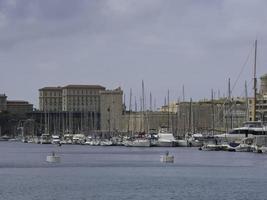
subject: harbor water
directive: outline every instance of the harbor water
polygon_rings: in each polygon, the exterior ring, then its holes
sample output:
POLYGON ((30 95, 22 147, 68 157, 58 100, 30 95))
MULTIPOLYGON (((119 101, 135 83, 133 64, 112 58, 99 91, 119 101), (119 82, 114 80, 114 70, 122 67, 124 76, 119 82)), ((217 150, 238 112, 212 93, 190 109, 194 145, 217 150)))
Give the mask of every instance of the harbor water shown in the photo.
POLYGON ((267 154, 228 152, 216 152, 200 151, 195 148, 135 148, 68 145, 57 146, 53 145, 28 144, 13 142, 0 142, 0 200, 87 200, 91 199, 98 200, 118 200, 122 199, 133 200, 179 199, 192 200, 212 199, 221 200, 227 199, 236 200, 267 200, 267 154), (46 156, 52 152, 61 157, 60 163, 46 163, 46 156), (174 163, 160 163, 160 158, 167 150, 170 155, 174 155, 174 163))

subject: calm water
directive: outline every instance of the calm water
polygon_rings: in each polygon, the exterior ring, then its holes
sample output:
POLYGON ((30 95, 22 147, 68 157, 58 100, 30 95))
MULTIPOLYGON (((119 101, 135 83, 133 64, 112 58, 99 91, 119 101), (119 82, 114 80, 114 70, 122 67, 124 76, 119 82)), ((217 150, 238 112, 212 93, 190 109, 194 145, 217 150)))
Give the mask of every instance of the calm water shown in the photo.
POLYGON ((113 200, 126 199, 131 200, 142 199, 160 199, 164 200, 175 199, 198 200, 202 199, 231 200, 267 200, 267 154, 223 152, 211 152, 199 151, 194 148, 137 148, 115 147, 96 147, 67 145, 59 147, 51 145, 46 145, 0 142, 0 200, 83 200, 91 199, 100 200, 113 200), (167 150, 175 156, 175 164, 170 164, 159 163, 159 157, 167 150), (58 164, 45 163, 45 159, 53 150, 61 157, 62 161, 58 164))

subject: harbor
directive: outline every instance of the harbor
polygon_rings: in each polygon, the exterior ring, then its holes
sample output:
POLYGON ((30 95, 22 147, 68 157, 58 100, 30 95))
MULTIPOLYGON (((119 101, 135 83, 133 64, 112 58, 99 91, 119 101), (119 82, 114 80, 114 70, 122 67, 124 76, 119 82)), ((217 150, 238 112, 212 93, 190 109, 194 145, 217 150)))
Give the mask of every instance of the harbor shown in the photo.
POLYGON ((154 0, 84 0, 80 1, 66 0, 26 0, 0 0, 0 200, 204 200, 267 200, 267 55, 267 27, 267 1, 262 0, 176 1, 154 0))

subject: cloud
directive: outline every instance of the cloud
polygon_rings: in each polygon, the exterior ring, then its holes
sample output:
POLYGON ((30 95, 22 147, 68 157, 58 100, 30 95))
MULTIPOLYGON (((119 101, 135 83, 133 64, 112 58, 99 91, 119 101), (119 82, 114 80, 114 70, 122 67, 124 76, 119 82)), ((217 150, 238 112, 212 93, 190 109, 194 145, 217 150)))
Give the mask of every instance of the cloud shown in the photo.
POLYGON ((0 29, 2 29, 6 26, 7 22, 6 16, 2 13, 0 11, 0 29))
MULTIPOLYGON (((257 37, 259 41, 259 74, 266 73, 264 67, 267 59, 264 55, 267 50, 267 41, 265 37, 267 33, 267 14, 265 10, 267 4, 266 0, 206 0, 202 1, 190 0, 173 1, 169 0, 77 0, 39 0, 15 1, 0 0, 0 65, 7 75, 0 80, 0 84, 7 93, 15 98, 19 94, 37 103, 37 88, 32 89, 35 93, 30 92, 20 93, 18 87, 11 85, 10 77, 22 81, 21 77, 28 80, 28 85, 34 85, 34 87, 71 82, 98 83, 110 87, 122 85, 127 92, 131 86, 138 97, 140 90, 141 80, 144 79, 149 89, 160 99, 165 95, 168 87, 177 93, 181 90, 181 85, 185 85, 188 91, 186 93, 196 99, 210 96, 211 87, 222 91, 227 89, 227 81, 229 77, 235 80, 248 54, 253 47, 253 40, 257 37)), ((251 61, 248 65, 242 75, 237 91, 242 89, 244 80, 251 79, 251 61)))

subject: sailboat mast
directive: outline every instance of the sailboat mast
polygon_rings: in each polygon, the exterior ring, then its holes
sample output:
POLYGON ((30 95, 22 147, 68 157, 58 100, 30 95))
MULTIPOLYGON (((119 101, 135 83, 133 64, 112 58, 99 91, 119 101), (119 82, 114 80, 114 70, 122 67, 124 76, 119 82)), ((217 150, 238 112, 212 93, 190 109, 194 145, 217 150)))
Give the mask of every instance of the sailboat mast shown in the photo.
POLYGON ((168 110, 168 132, 170 129, 170 107, 169 94, 169 89, 167 94, 168 108, 167 106, 168 110))
POLYGON ((132 108, 132 88, 130 88, 130 94, 129 107, 129 115, 128 128, 128 135, 130 131, 131 114, 132 108))
POLYGON ((248 99, 247 83, 245 80, 245 95, 246 109, 246 121, 248 121, 249 117, 249 112, 248 99))
POLYGON ((254 97, 253 106, 253 110, 252 121, 256 121, 256 104, 257 96, 256 98, 257 92, 257 82, 256 73, 256 69, 257 53, 257 40, 255 40, 255 48, 254 63, 254 89, 253 87, 254 91, 254 97))
POLYGON ((212 88, 211 93, 211 97, 212 111, 212 133, 214 136, 215 124, 215 119, 214 104, 214 93, 212 88))
POLYGON ((142 129, 143 128, 144 129, 140 131, 145 132, 145 95, 144 86, 144 82, 142 79, 142 119, 143 123, 142 121, 143 125, 142 129))

